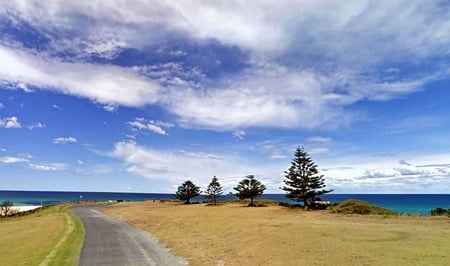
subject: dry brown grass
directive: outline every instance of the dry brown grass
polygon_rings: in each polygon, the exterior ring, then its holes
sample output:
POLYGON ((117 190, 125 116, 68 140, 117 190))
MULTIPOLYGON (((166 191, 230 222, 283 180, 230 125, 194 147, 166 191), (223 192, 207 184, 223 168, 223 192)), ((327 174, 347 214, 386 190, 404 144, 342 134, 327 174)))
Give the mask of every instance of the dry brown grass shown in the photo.
POLYGON ((327 211, 316 211, 312 212, 275 206, 252 208, 237 204, 226 204, 221 206, 187 205, 172 203, 139 202, 118 204, 103 211, 108 214, 150 232, 157 237, 178 255, 188 258, 191 265, 447 265, 450 260, 450 218, 441 218, 398 216, 389 217, 352 215, 348 216, 332 214, 327 211))

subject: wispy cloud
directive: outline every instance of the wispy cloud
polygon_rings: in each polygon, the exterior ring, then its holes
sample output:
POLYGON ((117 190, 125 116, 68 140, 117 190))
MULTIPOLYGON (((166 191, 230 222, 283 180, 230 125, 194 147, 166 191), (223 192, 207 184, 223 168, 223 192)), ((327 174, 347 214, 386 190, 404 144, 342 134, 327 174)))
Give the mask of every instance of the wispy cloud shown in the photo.
POLYGON ((57 137, 59 138, 55 138, 53 141, 54 144, 60 144, 75 143, 79 141, 76 138, 72 137, 57 137))
POLYGON ((117 111, 118 107, 117 105, 113 104, 108 104, 103 106, 104 110, 108 111, 109 112, 113 112, 117 111))
POLYGON ((54 104, 51 106, 55 109, 62 111, 63 109, 59 106, 55 104, 54 104))
POLYGON ((13 157, 7 156, 5 157, 0 157, 0 162, 8 164, 15 163, 19 163, 28 162, 29 160, 29 158, 23 157, 13 157))
POLYGON ((40 122, 37 122, 32 124, 28 126, 27 125, 28 129, 30 129, 31 130, 37 128, 45 128, 46 126, 46 125, 40 122))
POLYGON ((327 148, 313 148, 309 150, 309 154, 312 155, 321 155, 329 153, 331 151, 327 148))
MULTIPOLYGON (((235 130, 253 127, 300 128, 311 129, 347 125, 357 119, 346 107, 363 100, 386 101, 421 90, 429 83, 447 76, 450 48, 450 7, 433 2, 412 2, 404 0, 394 2, 372 1, 355 4, 339 1, 294 1, 282 5, 271 1, 257 4, 229 1, 225 4, 210 2, 169 3, 155 0, 150 3, 120 4, 103 1, 97 6, 79 2, 68 4, 63 1, 25 5, 12 1, 4 3, 5 7, 0 13, 5 20, 22 21, 49 40, 45 52, 36 53, 4 38, 0 45, 0 57, 5 64, 0 69, 1 79, 14 87, 27 90, 31 87, 88 98, 103 105, 106 111, 115 111, 118 105, 137 107, 155 104, 178 117, 180 125, 191 128, 195 127, 219 130, 235 130), (124 48, 130 48, 142 53, 157 52, 161 38, 178 35, 181 48, 184 40, 194 45, 206 45, 213 39, 218 46, 225 48, 234 47, 248 58, 241 70, 214 77, 201 74, 194 80, 190 80, 185 69, 178 71, 142 65, 128 67, 91 62, 85 58, 96 57, 110 60, 120 55, 124 48), (424 66, 428 71, 416 71, 400 67, 411 64, 424 66), (73 55, 69 60, 63 60, 57 57, 62 50, 73 55), (429 63, 435 58, 441 57, 443 62, 429 63), (223 20, 228 23, 216 23, 223 20)), ((176 57, 187 56, 183 48, 169 49, 169 55, 176 57)), ((181 66, 180 62, 168 62, 172 66, 181 66)))
POLYGON ((99 66, 94 64, 84 63, 73 63, 67 62, 54 58, 47 58, 39 56, 24 50, 8 48, 0 44, 0 57, 5 64, 0 65, 0 79, 9 83, 13 86, 24 82, 39 88, 45 88, 57 92, 88 98, 101 103, 108 104, 118 104, 128 106, 141 106, 145 104, 153 103, 160 98, 158 94, 161 89, 158 83, 153 82, 138 75, 133 71, 126 68, 115 66, 99 66), (57 77, 52 73, 58 73, 57 77))
POLYGON ((234 131, 233 131, 232 135, 237 138, 241 140, 243 140, 246 134, 245 131, 240 130, 236 130, 234 131))
POLYGON ((307 142, 316 143, 327 143, 331 142, 331 138, 318 136, 314 136, 316 137, 312 137, 308 139, 307 138, 307 142))
POLYGON ((38 164, 30 163, 29 165, 32 169, 40 171, 56 171, 65 170, 67 167, 68 166, 64 163, 60 163, 42 164, 38 164))
POLYGON ((135 120, 133 121, 129 121, 128 124, 130 126, 135 130, 147 130, 156 134, 165 135, 167 135, 167 132, 162 128, 169 128, 174 126, 173 124, 161 121, 147 120, 143 118, 135 118, 135 120))
POLYGON ((328 160, 321 158, 319 161, 320 166, 324 167, 328 185, 342 191, 357 193, 363 189, 365 193, 375 193, 378 191, 382 191, 386 193, 443 193, 449 189, 450 175, 450 164, 447 160, 449 154, 435 154, 431 156, 427 155, 415 156, 407 161, 403 159, 399 159, 400 155, 395 155, 388 157, 379 158, 375 160, 369 156, 362 155, 329 159, 328 160))

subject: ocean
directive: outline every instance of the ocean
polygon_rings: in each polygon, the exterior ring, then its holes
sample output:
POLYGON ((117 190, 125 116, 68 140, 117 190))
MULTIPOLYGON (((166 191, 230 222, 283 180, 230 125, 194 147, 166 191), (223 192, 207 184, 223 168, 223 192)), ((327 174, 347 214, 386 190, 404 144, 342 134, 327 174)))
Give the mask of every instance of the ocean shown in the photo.
MULTIPOLYGON (((66 202, 91 201, 100 201, 117 200, 130 201, 159 200, 176 200, 174 194, 154 193, 143 193, 89 192, 65 192, 43 191, 0 191, 0 202, 7 200, 13 201, 15 206, 34 205, 45 205, 66 202)), ((349 199, 356 199, 360 200, 401 213, 425 215, 430 215, 430 211, 438 207, 446 209, 450 209, 450 194, 335 194, 330 194, 324 195, 320 198, 336 203, 349 199)), ((294 202, 284 196, 286 194, 263 194, 263 196, 256 199, 267 199, 282 202, 294 202)), ((237 199, 234 195, 228 194, 220 196, 219 200, 224 200, 237 199)), ((204 201, 204 197, 198 196, 190 201, 204 201)))

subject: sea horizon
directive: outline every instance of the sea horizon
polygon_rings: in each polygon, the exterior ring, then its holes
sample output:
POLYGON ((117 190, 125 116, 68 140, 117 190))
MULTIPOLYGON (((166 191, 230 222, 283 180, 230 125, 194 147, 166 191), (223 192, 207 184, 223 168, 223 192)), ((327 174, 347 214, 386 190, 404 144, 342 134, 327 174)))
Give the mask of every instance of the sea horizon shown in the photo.
MULTIPOLYGON (((15 206, 36 205, 46 205, 67 202, 94 201, 133 201, 156 200, 176 200, 174 193, 134 192, 110 192, 76 191, 61 191, 13 190, 0 190, 0 202, 7 200, 12 200, 15 206)), ((429 193, 417 194, 370 193, 360 193, 356 194, 350 193, 330 193, 321 196, 322 200, 327 200, 333 203, 338 203, 348 199, 355 199, 367 202, 374 205, 392 210, 398 213, 425 215, 430 215, 430 211, 439 207, 446 209, 450 209, 450 194, 433 194, 429 193)), ((267 193, 255 199, 258 200, 271 200, 279 202, 286 202, 293 203, 292 199, 286 198, 286 194, 282 193, 267 193)), ((220 196, 219 201, 233 200, 237 198, 234 194, 228 193, 220 196)), ((205 201, 205 195, 203 194, 192 199, 193 202, 201 202, 205 201)))

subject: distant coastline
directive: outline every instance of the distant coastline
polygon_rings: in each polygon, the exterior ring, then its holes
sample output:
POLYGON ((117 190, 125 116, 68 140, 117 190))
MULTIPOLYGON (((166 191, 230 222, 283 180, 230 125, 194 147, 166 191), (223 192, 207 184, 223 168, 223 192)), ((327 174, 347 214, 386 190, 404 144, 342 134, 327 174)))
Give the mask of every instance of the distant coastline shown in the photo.
MULTIPOLYGON (((122 200, 127 201, 162 200, 176 200, 175 195, 168 193, 143 193, 111 192, 84 192, 74 191, 70 192, 66 191, 8 191, 4 190, 0 192, 0 202, 7 200, 13 201, 15 206, 22 206, 45 205, 63 202, 94 201, 122 200)), ((331 201, 333 203, 337 203, 349 199, 356 199, 401 213, 424 215, 430 215, 430 210, 440 207, 446 209, 450 208, 450 194, 336 194, 333 193, 322 196, 322 199, 331 201)), ((281 202, 293 202, 286 198, 284 194, 279 194, 264 194, 260 199, 271 200, 281 202)), ((226 194, 221 196, 219 200, 223 200, 237 199, 234 195, 230 194, 226 194)), ((202 196, 193 199, 193 201, 203 201, 206 199, 202 196)))

